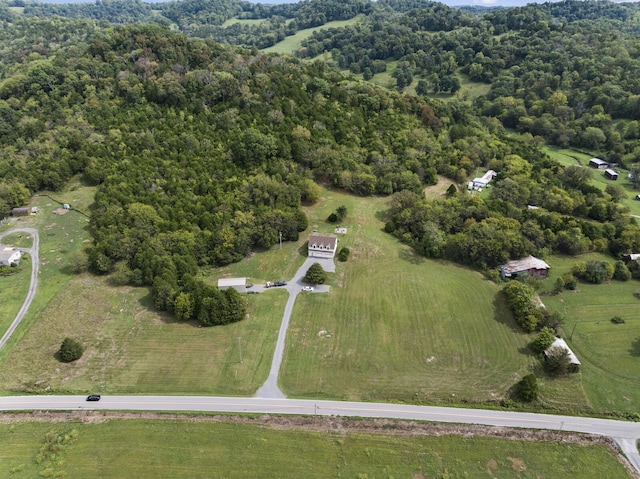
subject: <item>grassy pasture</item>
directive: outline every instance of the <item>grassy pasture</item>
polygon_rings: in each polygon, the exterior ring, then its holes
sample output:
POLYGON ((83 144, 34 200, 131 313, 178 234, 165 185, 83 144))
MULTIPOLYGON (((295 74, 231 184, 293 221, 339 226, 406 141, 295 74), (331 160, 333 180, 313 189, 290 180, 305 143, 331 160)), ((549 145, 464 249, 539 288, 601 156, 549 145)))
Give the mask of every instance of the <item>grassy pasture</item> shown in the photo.
POLYGON ((235 17, 225 21, 220 27, 225 28, 231 26, 235 24, 248 25, 260 25, 266 21, 266 19, 240 19, 235 17))
POLYGON ((491 86, 492 85, 480 82, 474 82, 469 79, 468 75, 458 72, 458 76, 461 81, 461 88, 457 95, 460 96, 465 97, 472 99, 489 93, 491 86))
POLYGON ((268 293, 249 296, 249 317, 240 323, 214 328, 200 328, 194 323, 180 323, 169 317, 153 311, 147 290, 143 288, 112 287, 105 278, 83 275, 74 278, 48 305, 7 359, 13 367, 0 369, 0 391, 18 390, 88 392, 214 394, 251 395, 266 380, 286 298, 285 292, 275 290, 268 293), (65 336, 71 336, 81 341, 86 348, 82 359, 70 364, 60 363, 54 356, 65 336))
POLYGON ((342 204, 346 205, 349 213, 343 225, 348 228, 348 234, 339 241, 351 249, 349 262, 339 264, 337 272, 330 280, 334 287, 329 295, 306 295, 296 300, 281 375, 281 386, 292 396, 382 400, 488 401, 502 397, 508 388, 527 372, 534 359, 524 351, 529 337, 519 331, 498 292, 500 288, 475 272, 446 262, 426 260, 382 231, 383 223, 381 216, 387 199, 373 198, 353 198, 336 192, 308 212, 311 217, 324 218, 342 204))
POLYGON ((0 476, 5 477, 54 477, 83 478, 97 476, 104 478, 152 477, 157 478, 191 477, 260 478, 304 478, 471 477, 574 479, 587 477, 630 478, 612 451, 604 446, 457 436, 403 436, 325 431, 284 430, 256 425, 175 420, 147 420, 110 420, 99 423, 36 423, 0 424, 0 476), (46 453, 45 436, 50 432, 71 438, 54 457, 46 453))
POLYGON ((28 255, 24 255, 21 261, 21 267, 15 268, 16 272, 9 276, 0 276, 0 290, 2 293, 2 301, 0 301, 0 338, 4 334, 20 309, 25 299, 30 282, 31 272, 31 257, 28 255))
MULTIPOLYGON (((568 343, 582 362, 581 371, 582 387, 591 407, 598 411, 638 412, 640 401, 640 300, 633 295, 636 291, 640 291, 640 284, 636 279, 627 282, 613 281, 607 284, 595 285, 580 282, 577 291, 564 291, 558 295, 541 297, 547 307, 558 311, 566 316, 566 323, 562 326, 568 343), (625 324, 617 325, 610 322, 612 316, 620 316, 625 320, 625 324)), ((552 290, 556 278, 569 271, 576 262, 593 258, 612 261, 610 257, 597 254, 589 254, 577 258, 554 256, 547 261, 551 264, 550 277, 544 282, 544 289, 552 290)))
POLYGON ((361 22, 363 17, 361 14, 351 19, 345 20, 328 22, 321 26, 300 30, 293 35, 287 37, 282 41, 272 46, 261 50, 265 53, 292 54, 301 47, 302 42, 311 36, 313 32, 330 28, 338 28, 354 24, 361 22))
MULTIPOLYGON (((75 179, 67 191, 56 193, 53 200, 47 196, 34 196, 28 206, 37 206, 41 209, 37 215, 19 218, 8 227, 3 227, 5 232, 13 227, 30 227, 40 230, 40 270, 38 292, 26 317, 7 345, 0 353, 0 361, 5 357, 56 294, 63 289, 71 278, 69 265, 74 255, 82 249, 83 242, 89 240, 88 225, 88 218, 78 211, 86 211, 93 199, 95 189, 81 186, 75 179), (62 215, 52 213, 63 202, 71 204, 74 209, 62 215)), ((8 278, 12 289, 18 288, 9 309, 0 308, 0 324, 7 325, 13 320, 25 297, 30 277, 30 262, 23 262, 25 268, 19 275, 8 278), (24 286, 20 289, 19 282, 23 282, 24 286), (17 291, 23 291, 21 298, 17 291)), ((11 235, 3 241, 13 241, 17 235, 11 235)), ((24 237, 18 240, 27 242, 28 247, 31 242, 24 237)))

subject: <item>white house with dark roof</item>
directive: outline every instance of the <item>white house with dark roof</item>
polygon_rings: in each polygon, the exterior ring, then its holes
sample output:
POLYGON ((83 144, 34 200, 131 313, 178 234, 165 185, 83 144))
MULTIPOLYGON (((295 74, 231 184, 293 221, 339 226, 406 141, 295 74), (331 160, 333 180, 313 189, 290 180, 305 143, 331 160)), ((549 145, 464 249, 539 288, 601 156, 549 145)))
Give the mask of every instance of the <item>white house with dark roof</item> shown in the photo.
POLYGON ((327 258, 334 258, 337 248, 338 239, 336 235, 332 234, 324 235, 314 232, 309 236, 308 247, 308 257, 327 258))
POLYGON ((546 278, 550 267, 544 260, 531 256, 522 259, 511 261, 501 266, 501 276, 504 278, 512 278, 524 273, 528 274, 528 275, 537 279, 541 279, 546 278))

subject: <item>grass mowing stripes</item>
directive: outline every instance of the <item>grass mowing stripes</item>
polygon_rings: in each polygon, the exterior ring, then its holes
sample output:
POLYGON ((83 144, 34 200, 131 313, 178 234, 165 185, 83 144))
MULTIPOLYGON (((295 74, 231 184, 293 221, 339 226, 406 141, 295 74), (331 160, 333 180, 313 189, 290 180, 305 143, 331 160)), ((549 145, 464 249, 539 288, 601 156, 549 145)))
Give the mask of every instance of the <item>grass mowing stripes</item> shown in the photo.
MULTIPOLYGON (((633 295, 640 289, 640 284, 635 279, 625 282, 615 281, 598 285, 580 282, 576 291, 564 291, 557 295, 543 296, 543 300, 547 307, 560 312, 567 317, 563 329, 570 346, 582 362, 581 373, 584 390, 592 407, 598 411, 613 411, 637 413, 640 402, 640 300, 633 295), (620 316, 625 320, 625 324, 617 325, 610 322, 612 316, 620 316)), ((614 261, 610 257, 595 253, 576 257, 553 256, 547 260, 551 267, 550 276, 543 284, 543 289, 552 290, 556 278, 569 271, 575 263, 592 259, 614 261)))
POLYGON ((70 479, 92 477, 109 479, 139 477, 170 478, 180 477, 269 478, 372 478, 405 477, 421 478, 436 477, 477 477, 571 479, 594 477, 621 479, 630 477, 613 453, 604 446, 457 436, 402 436, 328 431, 324 432, 274 429, 256 425, 175 420, 110 420, 100 423, 38 423, 0 424, 0 477, 37 477, 47 470, 70 479), (55 455, 36 461, 50 430, 58 437, 71 437, 55 455))
POLYGON ((83 392, 161 393, 252 395, 267 377, 286 298, 283 290, 249 296, 248 318, 238 323, 214 328, 198 328, 196 323, 181 323, 167 315, 161 315, 151 309, 148 290, 141 288, 113 288, 106 279, 87 275, 74 278, 67 289, 50 302, 42 315, 48 319, 36 322, 10 355, 12 367, 0 369, 0 390, 19 390, 23 389, 83 392), (85 353, 80 360, 69 364, 60 363, 54 356, 64 336, 73 336, 85 345, 85 353), (240 346, 243 351, 240 363, 240 346))
POLYGON ((381 212, 384 206, 381 199, 359 199, 357 204, 334 192, 318 209, 312 222, 320 223, 325 214, 346 203, 349 213, 343 224, 349 231, 340 239, 340 244, 351 248, 350 261, 338 264, 338 270, 331 280, 333 287, 329 295, 306 295, 297 301, 293 312, 281 376, 281 385, 290 395, 309 397, 321 396, 353 399, 390 400, 487 401, 499 399, 535 361, 525 350, 529 336, 519 331, 501 297, 498 287, 471 270, 445 262, 427 260, 382 231, 381 212))

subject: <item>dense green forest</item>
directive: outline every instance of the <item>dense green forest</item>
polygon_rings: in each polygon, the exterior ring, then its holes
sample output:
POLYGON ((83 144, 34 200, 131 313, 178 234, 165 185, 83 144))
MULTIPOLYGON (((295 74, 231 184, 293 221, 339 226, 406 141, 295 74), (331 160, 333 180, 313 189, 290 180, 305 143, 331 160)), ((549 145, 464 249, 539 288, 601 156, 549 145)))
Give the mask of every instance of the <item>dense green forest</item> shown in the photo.
POLYGON ((152 286, 155 307, 172 311, 181 319, 198 318, 202 324, 219 324, 240 319, 231 313, 213 317, 212 310, 233 312, 241 301, 232 293, 221 293, 197 280, 199 267, 237 262, 256 249, 275 245, 280 231, 284 240, 294 240, 309 226, 300 206, 316 202, 323 183, 360 195, 392 195, 386 229, 427 256, 446 258, 485 269, 527 254, 608 252, 614 256, 640 251, 640 228, 620 203, 623 193, 614 185, 603 191, 590 184, 590 170, 576 166, 564 167, 541 152, 542 142, 582 147, 635 169, 640 155, 638 52, 635 6, 593 2, 567 2, 474 14, 430 2, 402 1, 305 2, 271 7, 243 2, 184 1, 158 5, 104 0, 69 13, 64 6, 14 2, 0 4, 4 24, 0 34, 0 212, 6 214, 39 190, 61 190, 74 174, 99 187, 91 215, 92 245, 87 249, 88 267, 97 274, 112 274, 121 283, 152 286), (289 31, 363 14, 364 24, 316 32, 296 56, 262 55, 251 40, 235 46, 196 36, 232 17, 282 19, 289 31), (462 184, 480 168, 491 168, 499 173, 488 199, 452 191, 446 200, 427 202, 420 191, 442 174, 462 184), (433 91, 454 93, 462 76, 492 85, 488 95, 470 100, 453 95, 445 101, 429 98, 433 91), (395 91, 376 86, 365 80, 390 60, 398 60, 395 91), (306 59, 324 51, 331 52, 332 61, 306 59), (415 96, 402 91, 420 76, 415 96), (22 15, 7 7, 25 5, 22 15), (506 127, 525 133, 514 136, 506 127), (143 21, 150 24, 117 25, 143 21))

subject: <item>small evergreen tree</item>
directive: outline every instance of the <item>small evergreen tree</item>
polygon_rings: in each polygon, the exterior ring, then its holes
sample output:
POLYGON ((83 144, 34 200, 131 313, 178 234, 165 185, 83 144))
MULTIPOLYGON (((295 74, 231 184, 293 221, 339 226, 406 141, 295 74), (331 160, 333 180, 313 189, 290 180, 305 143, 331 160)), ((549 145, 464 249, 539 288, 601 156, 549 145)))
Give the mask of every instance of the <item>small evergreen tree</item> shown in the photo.
POLYGON ((319 263, 313 263, 308 270, 303 280, 305 283, 314 284, 323 284, 327 278, 327 274, 319 263))
POLYGON ((67 336, 63 341, 60 348, 59 352, 59 356, 62 361, 68 363, 80 359, 84 351, 82 345, 77 341, 67 336))
POLYGON ((455 185, 455 184, 452 183, 447 189, 446 192, 446 196, 449 197, 455 196, 455 195, 457 192, 458 191, 455 185))

